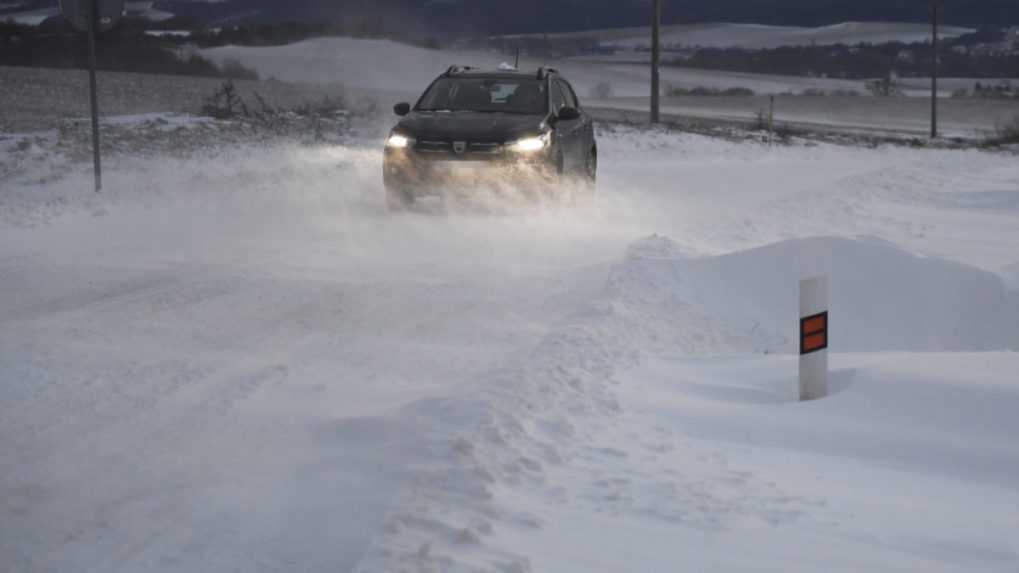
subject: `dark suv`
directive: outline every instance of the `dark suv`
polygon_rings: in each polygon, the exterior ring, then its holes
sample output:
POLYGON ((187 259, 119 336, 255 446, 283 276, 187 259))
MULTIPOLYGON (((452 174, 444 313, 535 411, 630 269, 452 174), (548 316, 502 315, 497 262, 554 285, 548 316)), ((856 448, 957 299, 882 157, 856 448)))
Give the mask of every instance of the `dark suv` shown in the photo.
POLYGON ((432 83, 413 107, 406 103, 394 105, 394 112, 402 117, 386 140, 383 171, 387 203, 393 209, 405 208, 419 196, 439 193, 452 188, 470 190, 482 185, 503 186, 558 192, 565 180, 578 183, 579 189, 593 190, 597 168, 597 148, 591 119, 583 110, 572 87, 552 68, 541 68, 535 74, 512 70, 483 71, 468 67, 453 66, 432 83))

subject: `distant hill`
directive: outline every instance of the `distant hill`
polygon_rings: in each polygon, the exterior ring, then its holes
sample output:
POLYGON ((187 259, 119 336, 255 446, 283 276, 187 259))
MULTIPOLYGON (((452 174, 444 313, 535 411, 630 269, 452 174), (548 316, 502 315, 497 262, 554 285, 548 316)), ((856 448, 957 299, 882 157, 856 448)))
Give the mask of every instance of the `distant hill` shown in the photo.
MULTIPOLYGON (((210 25, 288 21, 353 22, 366 28, 400 28, 432 33, 457 33, 498 34, 557 32, 644 25, 648 22, 649 0, 437 0, 158 0, 153 5, 157 10, 191 18, 210 25)), ((793 26, 821 26, 841 22, 927 22, 930 4, 928 0, 663 0, 663 20, 670 24, 714 22, 752 23, 793 26)), ((1019 25, 1019 0, 948 0, 945 4, 945 23, 972 28, 1019 25)), ((56 5, 57 0, 20 0, 0 3, 0 14, 44 9, 56 5)))
MULTIPOLYGON (((663 21, 668 24, 685 24, 711 22, 753 23, 777 25, 817 27, 840 22, 925 22, 929 20, 929 0, 663 0, 663 21)), ((517 0, 510 2, 491 0, 445 0, 431 3, 432 15, 443 14, 452 20, 462 17, 487 31, 496 30, 507 33, 547 32, 646 25, 649 17, 649 0, 517 0)), ((978 28, 988 26, 998 27, 1019 24, 1019 0, 949 0, 945 6, 945 22, 955 25, 978 28)))

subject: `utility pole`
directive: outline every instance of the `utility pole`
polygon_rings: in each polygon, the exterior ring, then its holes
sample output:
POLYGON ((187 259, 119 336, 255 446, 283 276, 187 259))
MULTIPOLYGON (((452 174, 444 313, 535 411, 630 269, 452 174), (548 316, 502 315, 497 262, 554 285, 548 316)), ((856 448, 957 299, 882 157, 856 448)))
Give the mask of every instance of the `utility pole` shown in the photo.
POLYGON ((938 136, 938 87, 939 65, 939 37, 938 33, 939 19, 939 5, 942 0, 931 0, 932 4, 932 74, 931 97, 931 138, 935 140, 938 136))
POLYGON ((660 42, 661 0, 652 0, 653 4, 652 9, 652 35, 651 58, 651 101, 650 120, 653 125, 660 122, 660 97, 659 80, 660 42))
POLYGON ((90 99, 93 142, 94 179, 95 192, 102 191, 102 181, 100 147, 100 138, 98 116, 97 84, 96 71, 96 37, 99 25, 99 0, 90 0, 88 11, 89 72, 90 84, 90 99))
POLYGON ((123 17, 125 10, 125 0, 59 0, 60 11, 74 29, 87 35, 89 83, 95 186, 97 192, 102 189, 99 122, 98 116, 99 110, 97 95, 97 65, 96 42, 99 34, 110 29, 123 17))

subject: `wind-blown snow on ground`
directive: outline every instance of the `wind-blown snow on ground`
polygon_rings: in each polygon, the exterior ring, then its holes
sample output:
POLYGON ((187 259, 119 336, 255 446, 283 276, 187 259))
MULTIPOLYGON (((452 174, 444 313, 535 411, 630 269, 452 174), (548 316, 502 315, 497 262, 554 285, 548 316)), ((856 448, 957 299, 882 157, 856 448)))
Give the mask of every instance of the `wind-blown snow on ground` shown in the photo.
POLYGON ((383 210, 378 143, 233 149, 190 159, 119 157, 109 162, 104 194, 92 194, 87 168, 10 144, 12 170, 0 195, 0 558, 8 571, 573 571, 744 570, 770 564, 793 570, 1015 570, 1019 452, 1014 442, 1019 340, 1017 164, 1010 155, 963 151, 797 146, 772 148, 665 132, 602 128, 600 195, 593 205, 456 204, 393 217, 383 210), (800 276, 825 271, 833 276, 833 397, 806 405, 794 402, 795 287, 800 276))

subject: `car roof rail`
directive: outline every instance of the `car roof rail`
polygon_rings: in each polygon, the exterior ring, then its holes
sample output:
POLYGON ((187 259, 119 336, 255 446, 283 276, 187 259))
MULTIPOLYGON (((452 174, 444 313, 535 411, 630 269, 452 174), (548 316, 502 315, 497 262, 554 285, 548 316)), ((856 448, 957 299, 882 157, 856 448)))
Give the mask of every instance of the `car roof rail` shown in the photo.
POLYGON ((559 73, 557 69, 551 67, 543 66, 538 69, 537 75, 537 79, 542 79, 546 78, 549 74, 557 74, 559 73))
POLYGON ((459 74, 476 69, 476 68, 471 66, 451 65, 446 71, 444 75, 446 76, 450 76, 459 74))

